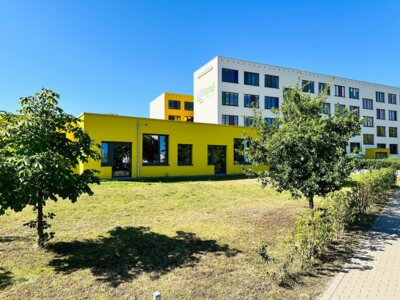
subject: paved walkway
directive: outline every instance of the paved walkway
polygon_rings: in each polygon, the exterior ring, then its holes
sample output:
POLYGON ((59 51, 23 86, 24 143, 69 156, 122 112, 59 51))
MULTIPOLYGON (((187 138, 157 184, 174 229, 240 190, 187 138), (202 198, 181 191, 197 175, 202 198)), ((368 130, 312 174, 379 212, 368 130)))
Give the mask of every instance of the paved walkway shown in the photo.
POLYGON ((322 300, 333 299, 400 299, 400 192, 396 192, 395 196, 392 200, 390 205, 386 208, 378 218, 371 231, 365 234, 352 259, 344 268, 344 270, 334 277, 327 289, 320 298, 322 300))

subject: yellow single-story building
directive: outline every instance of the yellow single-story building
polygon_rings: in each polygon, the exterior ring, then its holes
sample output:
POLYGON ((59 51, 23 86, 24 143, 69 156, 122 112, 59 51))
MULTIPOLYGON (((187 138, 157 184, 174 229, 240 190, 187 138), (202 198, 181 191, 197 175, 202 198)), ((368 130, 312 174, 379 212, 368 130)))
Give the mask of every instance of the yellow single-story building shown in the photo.
POLYGON ((95 169, 100 171, 99 175, 100 179, 122 179, 171 176, 193 176, 210 175, 241 174, 246 165, 246 157, 242 151, 245 146, 243 142, 243 133, 253 137, 257 134, 253 128, 235 126, 173 121, 113 115, 107 114, 83 113, 80 117, 83 127, 97 143, 101 144, 101 161, 91 161, 79 164, 80 173, 85 169, 95 169))

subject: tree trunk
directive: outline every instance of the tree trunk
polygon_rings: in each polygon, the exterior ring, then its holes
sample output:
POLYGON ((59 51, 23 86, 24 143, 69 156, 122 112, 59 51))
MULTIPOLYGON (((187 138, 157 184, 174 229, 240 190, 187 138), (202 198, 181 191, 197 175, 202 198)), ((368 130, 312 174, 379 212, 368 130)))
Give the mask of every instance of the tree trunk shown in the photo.
POLYGON ((38 247, 43 249, 45 241, 43 225, 43 204, 42 199, 40 199, 37 205, 37 225, 38 243, 38 247))
POLYGON ((309 207, 311 210, 314 209, 314 202, 313 198, 315 197, 311 196, 308 198, 309 203, 309 207))

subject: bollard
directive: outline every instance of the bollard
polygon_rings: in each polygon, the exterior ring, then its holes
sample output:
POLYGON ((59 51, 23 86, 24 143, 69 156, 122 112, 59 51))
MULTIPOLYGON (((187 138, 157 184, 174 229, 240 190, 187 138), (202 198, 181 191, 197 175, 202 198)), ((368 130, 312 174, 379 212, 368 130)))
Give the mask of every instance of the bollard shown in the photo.
POLYGON ((161 293, 157 291, 153 293, 153 300, 161 300, 161 293))

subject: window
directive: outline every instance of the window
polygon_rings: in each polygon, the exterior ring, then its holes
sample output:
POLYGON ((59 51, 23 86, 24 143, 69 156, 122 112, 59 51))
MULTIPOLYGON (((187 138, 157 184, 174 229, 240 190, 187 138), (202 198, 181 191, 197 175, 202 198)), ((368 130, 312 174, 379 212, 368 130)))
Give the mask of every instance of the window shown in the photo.
POLYGON ((222 105, 233 106, 238 106, 238 93, 226 92, 222 92, 222 105))
POLYGON ((381 137, 385 137, 386 135, 386 133, 385 126, 377 126, 377 136, 381 137))
POLYGON ((377 143, 377 148, 381 149, 385 149, 386 148, 386 144, 382 143, 377 143))
POLYGON ((234 164, 247 164, 249 163, 247 155, 244 150, 248 148, 248 143, 243 139, 234 138, 234 164))
POLYGON ((265 101, 264 105, 265 109, 279 108, 279 98, 277 97, 273 97, 265 96, 265 101))
POLYGON ((345 88, 344 86, 336 85, 335 86, 335 96, 340 97, 345 97, 345 88))
POLYGON ((246 127, 253 126, 254 124, 254 118, 249 116, 244 116, 244 126, 248 126, 246 127))
POLYGON ((222 124, 229 125, 236 125, 237 127, 238 123, 238 116, 234 115, 222 115, 222 124))
POLYGON ((246 85, 259 86, 259 75, 258 73, 246 72, 245 70, 244 75, 244 84, 246 85))
POLYGON ((101 145, 101 166, 110 166, 112 165, 112 161, 110 153, 111 151, 110 143, 106 142, 102 142, 101 145))
POLYGON ((168 120, 175 121, 180 121, 181 119, 181 117, 179 116, 173 115, 169 115, 168 118, 168 120))
POLYGON ((168 103, 168 108, 171 109, 175 109, 180 110, 181 106, 181 105, 180 101, 174 100, 169 100, 168 103))
POLYGON ((397 95, 395 94, 390 94, 389 92, 388 97, 388 103, 391 104, 397 104, 397 95))
POLYGON ((350 152, 354 152, 359 153, 361 150, 361 144, 359 143, 351 142, 350 145, 350 152))
POLYGON ((346 105, 337 103, 335 109, 338 110, 344 110, 346 107, 346 105))
POLYGON ((178 144, 178 165, 192 165, 192 145, 190 144, 178 144))
POLYGON ((368 145, 373 145, 374 143, 374 135, 372 134, 363 134, 363 144, 368 145))
POLYGON ((365 116, 363 117, 364 121, 364 127, 373 127, 374 125, 374 118, 369 116, 365 116))
POLYGON ((377 116, 376 118, 378 119, 385 120, 385 110, 383 109, 377 109, 377 116))
POLYGON ((376 92, 376 102, 379 102, 384 103, 385 101, 385 94, 382 92, 376 92))
POLYGON ((323 103, 322 113, 327 115, 331 113, 331 107, 330 103, 323 103))
POLYGON ((244 94, 244 106, 247 107, 254 107, 258 108, 259 106, 259 97, 258 95, 254 95, 244 94))
POLYGON ((268 118, 268 117, 264 119, 266 124, 271 125, 273 125, 275 123, 276 119, 277 118, 268 118))
POLYGON ((393 121, 397 121, 397 111, 395 111, 389 110, 389 120, 393 121))
POLYGON ((238 70, 228 69, 222 68, 222 81, 225 82, 234 83, 238 83, 238 70))
POLYGON ((193 111, 194 103, 192 102, 186 102, 185 100, 184 105, 184 109, 189 111, 193 111))
POLYGON ((194 117, 192 116, 186 116, 185 118, 186 122, 194 122, 194 117))
POLYGON ((358 118, 359 116, 360 118, 360 110, 359 106, 351 106, 350 104, 349 109, 350 113, 351 112, 355 111, 358 118))
POLYGON ((142 161, 143 165, 168 165, 168 135, 143 134, 143 159, 142 161))
POLYGON ((274 88, 278 89, 279 87, 279 76, 270 75, 266 74, 265 77, 265 87, 274 88))
POLYGON ((355 99, 359 99, 359 90, 360 89, 356 88, 349 87, 349 98, 355 99))
POLYGON ((314 93, 314 81, 303 80, 302 83, 302 91, 306 93, 314 93))
POLYGON ((398 154, 398 144, 389 144, 390 154, 398 154))
POLYGON ((363 98, 362 101, 363 109, 368 109, 372 110, 373 108, 373 100, 371 99, 363 98))
POLYGON ((326 83, 319 82, 319 86, 318 84, 319 89, 319 93, 321 93, 325 91, 326 88, 327 94, 328 95, 330 95, 330 85, 326 83))
POLYGON ((398 137, 397 128, 398 127, 389 127, 389 137, 398 137))

